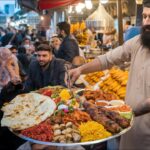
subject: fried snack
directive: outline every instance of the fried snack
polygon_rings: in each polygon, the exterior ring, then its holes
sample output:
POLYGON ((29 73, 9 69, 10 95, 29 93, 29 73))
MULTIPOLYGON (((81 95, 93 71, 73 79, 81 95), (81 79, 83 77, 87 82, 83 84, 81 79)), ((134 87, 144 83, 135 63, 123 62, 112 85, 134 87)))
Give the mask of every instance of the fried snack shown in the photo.
POLYGON ((94 91, 90 90, 86 90, 88 91, 84 91, 83 95, 85 96, 86 100, 89 100, 87 101, 92 100, 90 101, 94 100, 92 101, 101 100, 110 100, 117 99, 116 95, 115 95, 111 93, 100 91, 102 90, 96 90, 94 91))
POLYGON ((74 124, 78 126, 82 123, 80 122, 86 122, 91 120, 91 119, 90 115, 85 112, 79 110, 75 110, 73 113, 66 115, 63 117, 63 122, 65 123, 69 121, 74 123, 74 124))
POLYGON ((101 90, 103 90, 105 92, 111 92, 113 94, 117 95, 117 99, 125 99, 126 91, 126 87, 128 79, 128 71, 124 71, 119 69, 114 68, 109 71, 110 74, 111 75, 99 84, 101 90))
POLYGON ((84 78, 90 85, 94 85, 101 80, 99 79, 105 75, 104 72, 100 71, 102 72, 96 72, 87 74, 84 78))
POLYGON ((64 123, 66 124, 68 122, 72 122, 77 126, 78 126, 82 123, 80 122, 86 122, 91 120, 90 114, 89 116, 86 112, 85 112, 78 110, 73 111, 75 112, 69 113, 63 113, 63 114, 60 112, 54 116, 51 116, 50 119, 51 124, 60 124, 64 123))

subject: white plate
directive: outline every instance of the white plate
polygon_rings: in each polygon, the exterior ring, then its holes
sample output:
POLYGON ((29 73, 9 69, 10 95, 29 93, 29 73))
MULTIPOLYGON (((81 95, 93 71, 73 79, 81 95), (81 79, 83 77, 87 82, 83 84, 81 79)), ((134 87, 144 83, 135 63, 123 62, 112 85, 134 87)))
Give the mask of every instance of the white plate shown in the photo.
POLYGON ((95 104, 98 106, 101 106, 96 104, 98 102, 103 102, 107 104, 107 105, 104 105, 107 106, 108 104, 109 107, 109 101, 103 100, 96 100, 95 104))
POLYGON ((113 100, 109 101, 109 104, 113 106, 121 106, 125 104, 126 103, 122 100, 113 100))

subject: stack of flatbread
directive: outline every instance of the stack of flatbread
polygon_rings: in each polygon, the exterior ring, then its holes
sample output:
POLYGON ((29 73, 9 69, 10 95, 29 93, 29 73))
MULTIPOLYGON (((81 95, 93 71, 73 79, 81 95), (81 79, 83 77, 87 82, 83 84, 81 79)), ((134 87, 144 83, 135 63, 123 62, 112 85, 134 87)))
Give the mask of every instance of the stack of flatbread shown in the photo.
POLYGON ((46 96, 41 95, 37 93, 31 93, 27 94, 23 94, 19 95, 16 97, 9 103, 2 107, 2 110, 4 113, 3 117, 1 121, 1 126, 6 126, 14 130, 22 130, 31 127, 40 123, 45 120, 50 116, 51 116, 56 108, 56 106, 55 102, 48 97, 46 96))

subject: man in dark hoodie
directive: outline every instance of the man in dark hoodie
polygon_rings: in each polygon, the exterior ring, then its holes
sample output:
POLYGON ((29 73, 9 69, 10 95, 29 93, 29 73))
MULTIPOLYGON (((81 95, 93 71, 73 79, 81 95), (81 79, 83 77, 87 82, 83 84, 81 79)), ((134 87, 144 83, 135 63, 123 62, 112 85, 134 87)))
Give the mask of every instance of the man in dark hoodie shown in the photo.
POLYGON ((70 24, 66 22, 61 22, 57 24, 57 33, 62 39, 63 37, 63 40, 57 53, 56 57, 61 58, 67 61, 72 62, 74 57, 77 56, 79 56, 79 47, 77 42, 74 37, 70 35, 70 24))

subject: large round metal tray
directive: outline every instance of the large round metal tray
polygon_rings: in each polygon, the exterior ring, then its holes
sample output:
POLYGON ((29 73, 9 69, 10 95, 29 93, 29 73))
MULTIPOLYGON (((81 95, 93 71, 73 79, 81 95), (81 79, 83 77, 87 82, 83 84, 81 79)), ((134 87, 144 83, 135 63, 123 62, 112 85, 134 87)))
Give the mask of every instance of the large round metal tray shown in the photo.
POLYGON ((106 138, 99 140, 85 142, 75 143, 58 143, 48 142, 40 141, 24 136, 18 133, 14 132, 10 129, 11 133, 12 132, 17 136, 23 139, 33 143, 45 145, 54 146, 70 146, 85 145, 90 145, 104 142, 115 138, 120 136, 124 134, 131 129, 131 128, 133 124, 133 117, 132 117, 130 125, 128 128, 124 129, 119 133, 114 135, 107 138, 106 138))

